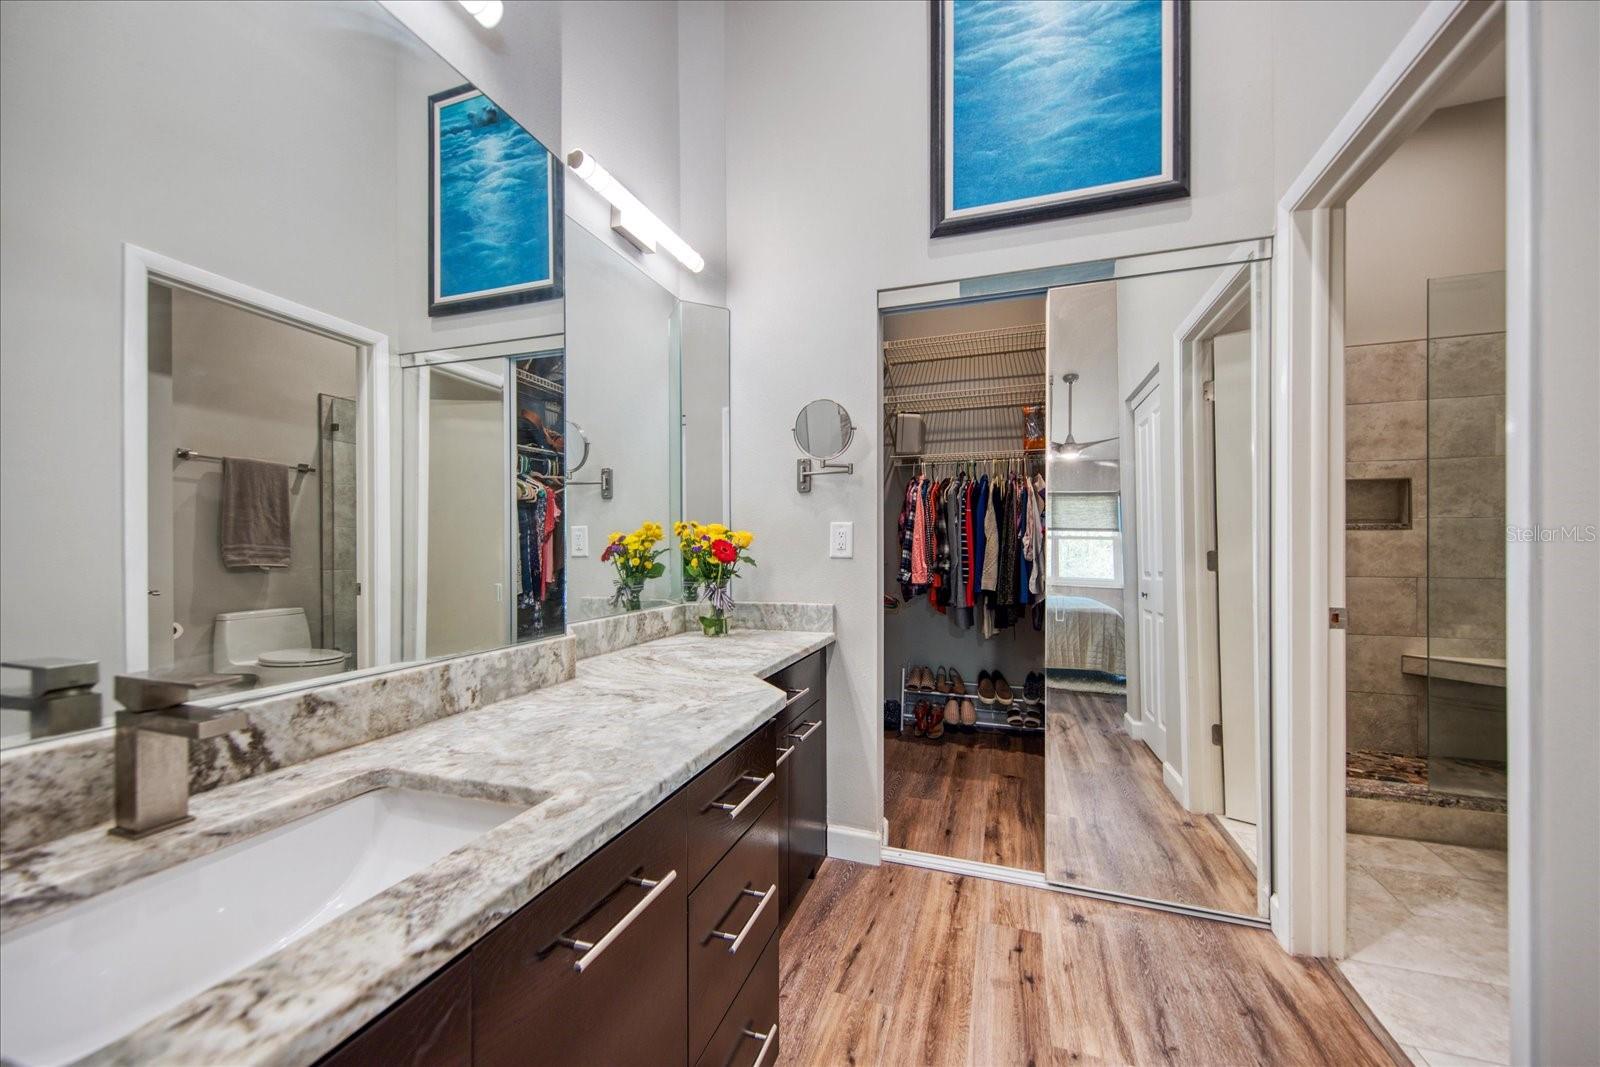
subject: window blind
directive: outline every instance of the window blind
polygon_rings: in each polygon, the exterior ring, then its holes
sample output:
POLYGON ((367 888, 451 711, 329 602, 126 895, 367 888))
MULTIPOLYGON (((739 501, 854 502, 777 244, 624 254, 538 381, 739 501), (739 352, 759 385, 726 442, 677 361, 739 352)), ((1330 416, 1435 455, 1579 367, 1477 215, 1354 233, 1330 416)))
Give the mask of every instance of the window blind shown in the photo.
POLYGON ((1049 519, 1051 530, 1120 531, 1120 494, 1112 492, 1051 493, 1049 500, 1049 519))

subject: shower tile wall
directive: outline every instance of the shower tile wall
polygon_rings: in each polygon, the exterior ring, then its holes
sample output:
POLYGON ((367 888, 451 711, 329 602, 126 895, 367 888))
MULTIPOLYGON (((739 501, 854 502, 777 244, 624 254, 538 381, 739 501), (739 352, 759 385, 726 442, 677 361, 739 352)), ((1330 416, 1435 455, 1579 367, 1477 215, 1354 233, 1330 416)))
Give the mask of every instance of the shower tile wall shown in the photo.
POLYGON ((355 436, 357 405, 352 399, 319 394, 319 424, 321 428, 321 547, 322 639, 325 647, 338 648, 351 656, 346 665, 353 667, 357 641, 356 576, 356 451, 355 436))
POLYGON ((1401 656, 1426 654, 1428 536, 1427 421, 1427 344, 1420 340, 1347 348, 1345 366, 1347 479, 1408 479, 1410 492, 1409 529, 1351 529, 1346 532, 1347 610, 1347 743, 1351 750, 1373 750, 1418 756, 1427 753, 1426 679, 1401 672, 1401 656))
POLYGON ((1410 479, 1409 529, 1352 529, 1346 531, 1348 744, 1351 749, 1426 756, 1429 747, 1426 678, 1401 672, 1402 655, 1504 656, 1504 334, 1480 335, 1424 340, 1347 348, 1345 354, 1347 479, 1410 479))

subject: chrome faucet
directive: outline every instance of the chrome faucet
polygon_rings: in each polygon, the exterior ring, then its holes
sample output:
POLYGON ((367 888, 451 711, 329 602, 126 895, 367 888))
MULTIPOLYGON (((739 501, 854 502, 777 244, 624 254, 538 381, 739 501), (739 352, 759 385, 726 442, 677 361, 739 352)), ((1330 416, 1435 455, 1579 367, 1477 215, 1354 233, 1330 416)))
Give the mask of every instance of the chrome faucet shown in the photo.
POLYGON ((114 696, 126 709, 116 713, 115 740, 115 835, 137 839, 189 821, 189 741, 213 738, 248 727, 249 718, 242 710, 206 708, 186 703, 198 696, 235 687, 243 676, 160 671, 115 676, 114 696))

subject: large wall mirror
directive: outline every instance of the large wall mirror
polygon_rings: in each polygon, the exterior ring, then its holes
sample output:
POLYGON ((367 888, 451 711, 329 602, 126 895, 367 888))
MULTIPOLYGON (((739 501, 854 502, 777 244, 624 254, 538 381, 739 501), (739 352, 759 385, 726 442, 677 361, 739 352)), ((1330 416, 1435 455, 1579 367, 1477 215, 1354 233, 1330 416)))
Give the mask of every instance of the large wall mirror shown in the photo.
MULTIPOLYGON (((6 746, 107 721, 113 675, 150 669, 237 675, 240 696, 322 683, 345 672, 386 668, 409 657, 402 588, 400 352, 563 331, 562 166, 543 143, 375 3, 112 4, 6 4, 0 126, 0 213, 4 227, 0 365, 4 413, 0 656, 8 665, 0 738, 6 746), (99 696, 56 699, 38 689, 76 686, 97 677, 99 696), (43 669, 54 658, 90 667, 43 669)), ((443 442, 489 383, 443 372, 429 386, 443 442)), ((503 632, 442 632, 435 649, 452 651, 514 639, 510 620, 503 632)), ((451 459, 476 472, 464 439, 451 459)))

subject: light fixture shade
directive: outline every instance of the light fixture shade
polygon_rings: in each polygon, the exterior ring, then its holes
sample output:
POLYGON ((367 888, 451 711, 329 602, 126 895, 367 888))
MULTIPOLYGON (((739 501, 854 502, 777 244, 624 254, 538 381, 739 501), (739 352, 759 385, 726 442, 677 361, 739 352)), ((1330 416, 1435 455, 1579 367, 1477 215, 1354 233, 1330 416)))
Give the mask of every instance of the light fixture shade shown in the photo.
POLYGON ((504 13, 504 6, 502 0, 458 0, 462 7, 478 21, 484 28, 494 28, 501 20, 504 13))
POLYGON ((590 154, 578 148, 568 153, 567 162, 573 172, 613 206, 612 229, 642 252, 651 253, 659 248, 666 251, 692 272, 698 273, 704 269, 704 259, 677 234, 664 224, 590 154))

